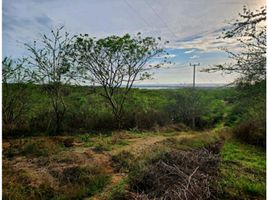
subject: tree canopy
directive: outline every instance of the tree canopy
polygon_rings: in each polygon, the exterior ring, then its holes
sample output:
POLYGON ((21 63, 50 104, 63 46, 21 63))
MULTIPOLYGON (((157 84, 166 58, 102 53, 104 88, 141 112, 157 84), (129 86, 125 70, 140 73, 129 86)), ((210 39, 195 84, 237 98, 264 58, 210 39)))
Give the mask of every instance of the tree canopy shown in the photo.
POLYGON ((76 72, 72 60, 70 56, 72 53, 72 44, 71 46, 72 38, 68 33, 62 34, 63 27, 61 27, 51 31, 51 35, 43 35, 39 44, 35 41, 33 45, 29 44, 25 44, 26 47, 30 54, 28 59, 28 63, 31 69, 32 73, 32 78, 34 82, 39 84, 43 84, 43 88, 46 93, 50 99, 54 114, 55 121, 55 127, 54 132, 59 132, 60 130, 62 121, 66 111, 66 105, 64 101, 63 96, 64 85, 70 84, 71 80, 73 80, 76 74, 76 72))
POLYGON ((80 72, 83 74, 84 80, 93 82, 103 87, 104 91, 102 94, 108 101, 112 109, 113 113, 119 124, 121 120, 123 112, 123 107, 128 93, 135 81, 147 79, 151 77, 150 70, 156 67, 160 67, 162 64, 151 66, 148 64, 149 60, 159 54, 163 53, 163 49, 160 47, 159 42, 161 38, 156 39, 151 37, 142 38, 139 33, 136 37, 132 37, 128 34, 121 37, 119 36, 112 36, 101 39, 91 38, 86 34, 84 35, 76 36, 74 47, 74 60, 78 62, 80 72))
POLYGON ((241 76, 235 80, 235 83, 240 84, 253 84, 262 81, 266 79, 266 8, 262 7, 254 12, 244 6, 243 12, 239 14, 239 18, 231 24, 228 29, 224 30, 222 38, 227 39, 233 38, 237 40, 239 44, 237 50, 233 50, 225 49, 229 56, 233 61, 232 63, 221 65, 217 65, 206 70, 206 71, 211 72, 218 71, 222 71, 226 73, 237 73, 241 76))

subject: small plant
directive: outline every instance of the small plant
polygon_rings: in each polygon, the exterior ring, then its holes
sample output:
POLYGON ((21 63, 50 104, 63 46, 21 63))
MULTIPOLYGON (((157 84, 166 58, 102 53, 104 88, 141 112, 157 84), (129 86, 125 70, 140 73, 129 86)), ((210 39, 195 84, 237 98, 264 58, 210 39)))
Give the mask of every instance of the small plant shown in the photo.
POLYGON ((126 179, 124 179, 118 183, 112 190, 109 195, 108 200, 123 200, 127 199, 127 195, 126 192, 127 194, 126 186, 127 188, 127 183, 126 179))
POLYGON ((43 149, 39 147, 41 146, 38 146, 38 144, 30 142, 31 143, 26 144, 23 148, 21 152, 21 155, 28 156, 38 156, 36 157, 43 156, 48 156, 49 152, 48 153, 48 149, 43 149))
POLYGON ((101 143, 96 143, 98 144, 94 145, 93 150, 96 152, 100 153, 104 151, 108 151, 111 150, 111 146, 109 145, 105 142, 99 142, 101 143))
POLYGON ((134 155, 129 152, 125 151, 123 151, 117 154, 118 155, 113 155, 111 159, 114 167, 115 167, 116 170, 121 172, 124 171, 128 171, 128 170, 131 166, 132 163, 134 159, 134 155))
POLYGON ((98 192, 99 192, 108 184, 110 180, 110 176, 104 173, 102 168, 101 167, 96 165, 91 165, 93 166, 74 166, 68 167, 62 170, 52 170, 51 172, 52 176, 58 180, 59 182, 60 187, 59 192, 59 197, 63 198, 64 199, 82 199, 85 197, 91 196, 98 192))
POLYGON ((80 135, 79 138, 82 142, 87 142, 91 141, 92 136, 88 134, 82 134, 84 135, 80 135))

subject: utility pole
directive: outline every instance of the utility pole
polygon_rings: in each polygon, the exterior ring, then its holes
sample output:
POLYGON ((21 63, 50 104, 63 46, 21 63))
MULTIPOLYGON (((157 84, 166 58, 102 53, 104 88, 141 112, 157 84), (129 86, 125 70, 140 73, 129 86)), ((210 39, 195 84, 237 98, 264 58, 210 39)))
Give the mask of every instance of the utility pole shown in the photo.
POLYGON ((200 66, 200 63, 194 64, 190 63, 190 66, 193 66, 193 86, 192 101, 193 99, 192 105, 193 103, 192 108, 193 108, 192 112, 193 110, 192 115, 192 128, 195 129, 195 104, 196 100, 195 95, 195 90, 194 92, 195 88, 195 76, 196 66, 200 66))
POLYGON ((195 89, 195 76, 196 66, 200 66, 200 63, 194 64, 190 63, 190 66, 193 66, 193 89, 195 89))

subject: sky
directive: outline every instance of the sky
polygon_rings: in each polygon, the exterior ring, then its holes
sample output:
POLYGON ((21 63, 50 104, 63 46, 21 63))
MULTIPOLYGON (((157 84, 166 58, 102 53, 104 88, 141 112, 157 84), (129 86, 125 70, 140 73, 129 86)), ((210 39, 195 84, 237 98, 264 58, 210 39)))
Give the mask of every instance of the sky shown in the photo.
MULTIPOLYGON (((210 83, 214 84, 221 83, 231 83, 237 75, 225 75, 221 73, 211 73, 199 72, 204 68, 218 64, 229 62, 228 55, 221 49, 226 47, 237 51, 238 47, 234 41, 223 40, 218 38, 222 34, 222 29, 228 27, 228 23, 236 19, 238 15, 243 9, 244 4, 253 11, 265 5, 265 0, 3 0, 3 29, 2 33, 3 56, 18 58, 28 55, 23 44, 32 42, 39 39, 41 34, 48 33, 51 29, 63 25, 66 31, 72 34, 87 33, 98 38, 114 35, 122 35, 128 33, 134 35, 139 32, 144 36, 161 37, 163 41, 169 41, 169 43, 163 47, 169 54, 169 60, 173 64, 168 64, 160 69, 154 70, 154 79, 143 82, 146 84, 176 84, 191 83, 193 70, 189 63, 201 63, 197 68, 196 77, 196 83, 210 83)), ((161 58, 155 58, 151 62, 161 62, 161 58)))

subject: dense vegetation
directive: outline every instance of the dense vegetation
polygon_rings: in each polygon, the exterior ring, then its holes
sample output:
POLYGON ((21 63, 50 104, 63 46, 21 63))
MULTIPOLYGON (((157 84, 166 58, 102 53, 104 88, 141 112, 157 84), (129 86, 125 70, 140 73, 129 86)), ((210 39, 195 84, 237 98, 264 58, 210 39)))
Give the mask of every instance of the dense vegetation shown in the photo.
MULTIPOLYGON (((240 138, 252 143, 258 144, 264 146, 265 142, 265 81, 257 85, 240 89, 231 88, 199 89, 195 91, 197 97, 196 101, 192 102, 192 90, 185 88, 173 90, 158 90, 132 89, 126 101, 125 111, 122 123, 122 128, 130 130, 161 130, 161 127, 176 125, 178 129, 192 128, 192 118, 195 117, 196 129, 216 128, 225 126, 236 127, 234 130, 240 138)), ((99 87, 94 88, 85 86, 66 86, 64 89, 64 98, 67 108, 61 131, 67 134, 87 133, 87 132, 104 130, 108 131, 115 130, 117 126, 111 110, 106 101, 98 94, 103 90, 99 87)), ((49 105, 49 98, 43 93, 42 86, 29 84, 23 86, 24 96, 24 101, 21 96, 19 101, 23 101, 27 106, 17 120, 21 123, 16 123, 11 126, 5 123, 3 125, 4 136, 48 135, 53 133, 54 124, 53 117, 53 112, 49 105)), ((10 85, 15 92, 18 86, 14 85, 10 85)), ((14 108, 14 114, 19 111, 14 108)))
MULTIPOLYGON (((124 129, 138 129, 136 130, 148 129, 146 130, 173 124, 183 124, 189 127, 191 126, 191 121, 193 116, 192 91, 187 89, 165 90, 157 90, 133 89, 130 93, 127 99, 123 122, 124 129)), ((98 96, 102 89, 100 88, 70 86, 64 88, 64 99, 67 106, 66 115, 63 121, 62 132, 69 133, 76 132, 74 133, 104 130, 112 130, 117 128, 113 118, 111 110, 104 99, 98 96)), ((196 125, 198 129, 210 128, 218 126, 228 125, 232 125, 238 120, 238 116, 234 116, 231 110, 234 105, 231 100, 236 92, 233 88, 221 88, 217 89, 199 89, 195 92, 198 97, 195 103, 195 111, 196 125)), ((28 84, 23 86, 27 95, 27 110, 21 115, 19 121, 23 122, 16 125, 11 131, 4 125, 4 134, 11 136, 14 134, 20 135, 43 134, 48 134, 53 131, 52 110, 49 106, 49 99, 42 91, 42 86, 28 84)), ((16 90, 16 84, 11 86, 16 90)))
POLYGON ((3 199, 67 199, 136 199, 260 199, 265 199, 265 178, 266 114, 266 79, 265 74, 266 56, 266 37, 265 27, 257 28, 258 24, 266 19, 266 9, 263 8, 255 14, 246 9, 240 16, 245 22, 236 21, 223 38, 238 38, 244 51, 240 53, 233 53, 227 50, 235 62, 229 65, 218 65, 206 71, 216 71, 235 72, 240 75, 231 87, 213 88, 189 88, 154 90, 132 88, 135 81, 150 78, 150 69, 160 67, 146 65, 151 58, 164 52, 160 45, 161 38, 141 37, 132 37, 127 34, 121 37, 113 36, 102 39, 90 38, 87 34, 78 36, 60 35, 61 28, 53 31, 51 39, 44 35, 40 45, 25 44, 31 54, 30 58, 15 61, 9 58, 3 60, 3 173, 3 199), (250 38, 245 43, 240 39, 246 36, 250 38))

